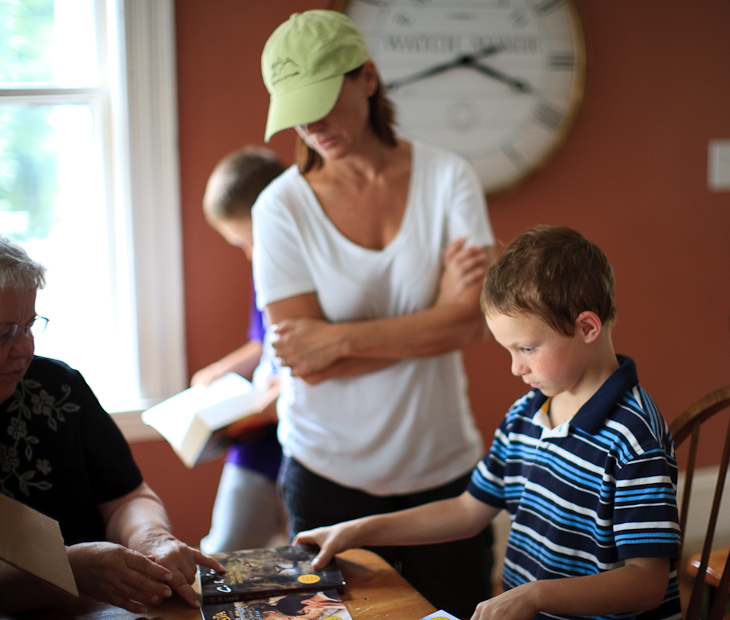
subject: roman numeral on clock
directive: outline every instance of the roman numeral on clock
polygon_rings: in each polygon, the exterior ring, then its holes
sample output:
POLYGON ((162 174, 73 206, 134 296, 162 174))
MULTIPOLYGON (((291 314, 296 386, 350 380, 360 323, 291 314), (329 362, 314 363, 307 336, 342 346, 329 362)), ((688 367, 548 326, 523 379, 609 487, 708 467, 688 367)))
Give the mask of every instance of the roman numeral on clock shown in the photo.
POLYGON ((561 124, 563 117, 562 112, 543 102, 538 105, 533 116, 535 121, 551 131, 555 131, 561 124))
POLYGON ((575 63, 575 58, 573 52, 557 52, 550 55, 547 61, 548 67, 555 70, 572 70, 575 63))
POLYGON ((542 2, 538 2, 534 7, 534 10, 544 15, 555 9, 560 7, 564 0, 543 0, 542 2))

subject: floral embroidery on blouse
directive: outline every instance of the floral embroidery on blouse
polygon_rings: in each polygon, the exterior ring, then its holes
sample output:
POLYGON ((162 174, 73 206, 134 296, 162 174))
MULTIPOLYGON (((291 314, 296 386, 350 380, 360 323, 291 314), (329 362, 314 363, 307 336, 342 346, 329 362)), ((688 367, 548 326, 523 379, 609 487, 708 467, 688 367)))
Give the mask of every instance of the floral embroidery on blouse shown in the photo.
POLYGON ((43 492, 53 487, 52 483, 45 479, 52 470, 52 464, 46 459, 34 457, 35 447, 39 445, 39 439, 30 432, 29 425, 38 424, 37 417, 42 416, 50 429, 57 432, 59 423, 65 422, 65 413, 77 412, 81 406, 67 401, 72 389, 64 383, 60 388, 62 393, 60 400, 46 391, 38 381, 29 379, 20 381, 10 401, 7 411, 10 416, 6 430, 7 438, 0 440, 0 492, 12 498, 16 498, 10 486, 17 487, 24 495, 29 496, 32 488, 43 492))

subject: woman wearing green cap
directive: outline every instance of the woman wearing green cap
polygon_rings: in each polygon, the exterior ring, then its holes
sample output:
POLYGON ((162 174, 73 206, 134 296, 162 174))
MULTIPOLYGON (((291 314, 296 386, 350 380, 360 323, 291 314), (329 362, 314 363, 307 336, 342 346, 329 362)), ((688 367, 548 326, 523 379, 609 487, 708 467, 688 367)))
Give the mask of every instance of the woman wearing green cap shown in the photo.
MULTIPOLYGON (((481 188, 474 171, 459 157, 422 144, 403 141, 394 134, 392 106, 386 98, 368 48, 351 20, 339 12, 315 10, 293 15, 268 40, 262 56, 262 73, 271 97, 265 137, 293 127, 304 143, 299 164, 286 171, 262 193, 254 208, 254 275, 258 298, 270 320, 275 348, 282 364, 279 435, 286 457, 280 478, 292 536, 299 531, 373 513, 386 512, 460 494, 484 448, 472 416, 460 348, 480 340, 485 332, 478 301, 487 251, 494 241, 481 188), (443 271, 450 258, 469 274, 454 291, 438 290, 443 271)), ((437 607, 468 618, 478 602, 490 596, 491 532, 487 531, 472 539, 440 545, 376 550, 402 568, 403 575, 437 607)))

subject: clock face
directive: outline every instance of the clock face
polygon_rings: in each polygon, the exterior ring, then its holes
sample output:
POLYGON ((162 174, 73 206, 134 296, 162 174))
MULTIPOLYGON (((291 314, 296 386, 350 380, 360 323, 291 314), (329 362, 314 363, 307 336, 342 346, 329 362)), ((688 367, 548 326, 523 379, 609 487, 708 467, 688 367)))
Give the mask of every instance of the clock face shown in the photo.
POLYGON ((390 99, 396 104, 398 131, 406 139, 426 142, 459 153, 472 162, 489 194, 517 184, 530 173, 545 164, 565 138, 582 98, 585 63, 582 30, 571 0, 352 0, 334 4, 354 21, 367 41, 390 99))

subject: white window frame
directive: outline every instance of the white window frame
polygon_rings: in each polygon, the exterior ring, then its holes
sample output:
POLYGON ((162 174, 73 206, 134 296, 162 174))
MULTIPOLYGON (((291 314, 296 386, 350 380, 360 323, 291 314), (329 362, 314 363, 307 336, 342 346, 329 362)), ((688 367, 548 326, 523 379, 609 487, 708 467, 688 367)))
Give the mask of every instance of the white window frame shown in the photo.
POLYGON ((120 75, 126 77, 126 83, 121 83, 119 100, 127 103, 114 120, 119 138, 118 198, 127 201, 134 244, 134 272, 140 387, 143 400, 138 411, 112 412, 128 440, 158 439, 159 435, 140 421, 139 411, 187 387, 181 216, 180 198, 174 0, 109 0, 122 19, 109 20, 117 25, 116 35, 124 42, 120 75))
MULTIPOLYGON (((180 200, 174 0, 95 0, 97 19, 98 47, 107 57, 102 59, 103 81, 108 87, 109 96, 101 106, 101 121, 108 139, 104 140, 108 200, 116 206, 112 209, 114 234, 108 236, 114 254, 130 258, 118 260, 115 278, 123 284, 115 289, 124 291, 116 300, 120 313, 130 315, 137 352, 136 358, 140 400, 132 410, 109 410, 129 440, 158 439, 160 435, 140 421, 140 412, 187 387, 181 212, 180 200)), ((39 96, 62 101, 84 94, 84 89, 3 89, 3 100, 30 101, 39 96)))

